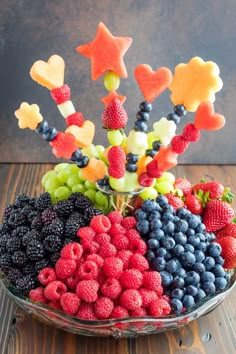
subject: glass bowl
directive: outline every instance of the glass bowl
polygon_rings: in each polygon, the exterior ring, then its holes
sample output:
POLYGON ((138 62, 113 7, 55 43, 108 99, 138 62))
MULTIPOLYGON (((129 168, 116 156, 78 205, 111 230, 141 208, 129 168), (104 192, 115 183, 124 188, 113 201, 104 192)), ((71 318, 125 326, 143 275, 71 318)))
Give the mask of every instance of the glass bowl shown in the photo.
POLYGON ((153 317, 149 316, 143 317, 131 317, 119 319, 99 320, 93 321, 83 320, 67 315, 61 311, 40 303, 31 303, 28 299, 19 297, 16 295, 14 287, 7 280, 3 273, 0 273, 0 285, 4 287, 6 291, 15 303, 28 313, 33 315, 34 317, 43 322, 54 327, 62 329, 72 333, 90 336, 112 336, 117 339, 123 337, 132 337, 140 335, 159 333, 168 330, 177 329, 194 320, 208 313, 216 308, 233 289, 236 284, 236 269, 230 272, 231 275, 229 283, 225 290, 217 293, 206 298, 189 311, 182 312, 180 315, 169 315, 162 317, 153 317))

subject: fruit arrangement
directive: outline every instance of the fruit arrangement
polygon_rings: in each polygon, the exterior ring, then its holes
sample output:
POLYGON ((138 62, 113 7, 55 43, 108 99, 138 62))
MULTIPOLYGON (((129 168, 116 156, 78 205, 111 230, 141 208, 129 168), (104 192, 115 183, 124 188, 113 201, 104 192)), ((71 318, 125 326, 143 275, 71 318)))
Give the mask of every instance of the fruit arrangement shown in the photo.
POLYGON ((5 208, 0 229, 0 268, 13 288, 16 295, 37 304, 42 304, 83 320, 98 320, 134 317, 159 317, 189 313, 200 305, 229 288, 232 270, 236 267, 236 233, 235 214, 231 205, 233 196, 229 188, 216 181, 201 181, 193 186, 185 177, 175 177, 169 170, 177 164, 178 157, 193 143, 200 140, 202 130, 218 130, 224 126, 225 120, 223 116, 214 112, 215 95, 222 87, 218 66, 212 62, 205 62, 199 57, 192 58, 187 64, 176 65, 174 76, 168 68, 162 67, 155 71, 147 64, 139 64, 133 72, 145 100, 140 103, 133 128, 128 132, 124 131, 129 117, 123 105, 126 98, 117 92, 121 77, 127 78, 123 57, 132 42, 131 38, 113 36, 104 24, 100 23, 94 40, 77 48, 78 52, 91 60, 91 79, 96 80, 104 74, 104 86, 110 93, 101 99, 105 106, 102 116, 102 125, 107 134, 109 146, 93 145, 95 126, 93 122, 85 119, 82 113, 75 110, 68 85, 64 84, 65 61, 58 55, 54 55, 46 62, 40 60, 34 63, 30 71, 32 79, 48 89, 67 125, 65 132, 60 132, 43 118, 37 105, 23 102, 15 114, 20 127, 34 130, 49 143, 55 157, 69 159, 71 163, 60 163, 42 177, 42 183, 45 193, 34 197, 19 194, 14 203, 5 208), (174 105, 173 111, 154 123, 150 132, 148 126, 153 102, 167 87, 171 92, 171 100, 174 105), (181 134, 176 135, 177 126, 181 119, 186 119, 187 111, 195 112, 194 123, 186 123, 181 134))

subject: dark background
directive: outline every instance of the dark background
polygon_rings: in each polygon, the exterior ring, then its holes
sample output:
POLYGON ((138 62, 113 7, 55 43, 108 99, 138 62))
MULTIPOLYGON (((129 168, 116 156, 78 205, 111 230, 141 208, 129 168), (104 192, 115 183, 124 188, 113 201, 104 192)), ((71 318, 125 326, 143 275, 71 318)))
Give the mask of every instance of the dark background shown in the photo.
MULTIPOLYGON (((107 94, 102 79, 90 81, 90 60, 78 54, 75 50, 76 46, 89 42, 94 39, 99 21, 103 21, 114 36, 133 36, 133 43, 124 58, 129 75, 127 80, 122 79, 118 93, 128 96, 124 106, 128 112, 129 120, 127 131, 131 128, 142 97, 133 76, 134 67, 141 63, 147 63, 155 70, 161 66, 167 66, 173 71, 176 64, 189 61, 193 56, 199 56, 206 60, 213 60, 219 65, 224 86, 222 91, 216 95, 215 109, 226 117, 227 125, 219 132, 203 132, 201 141, 191 145, 189 150, 178 160, 183 163, 236 164, 235 116, 236 88, 236 0, 230 0, 120 0, 113 1, 105 0, 68 1, 24 0, 0 0, 0 145, 0 162, 56 162, 47 143, 30 130, 19 130, 14 113, 22 101, 38 104, 45 119, 60 130, 64 130, 65 123, 50 96, 49 91, 33 82, 28 73, 31 66, 37 59, 46 60, 54 53, 61 55, 66 62, 65 83, 70 85, 72 92, 72 100, 77 110, 83 112, 86 118, 94 121, 96 125, 95 143, 107 145, 105 132, 101 129, 101 116, 104 106, 99 99, 107 94)), ((172 104, 169 99, 168 89, 154 102, 151 123, 172 111, 172 104)), ((186 122, 179 126, 179 132, 186 122)), ((190 120, 194 117, 188 114, 190 120)))

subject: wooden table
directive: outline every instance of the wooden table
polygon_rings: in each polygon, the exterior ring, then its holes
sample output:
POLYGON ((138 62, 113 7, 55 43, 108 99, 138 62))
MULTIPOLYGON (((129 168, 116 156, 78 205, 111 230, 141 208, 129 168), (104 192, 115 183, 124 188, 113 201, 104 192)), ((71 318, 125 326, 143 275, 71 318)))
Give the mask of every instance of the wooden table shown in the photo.
MULTIPOLYGON (((231 293, 217 309, 205 316, 193 322, 179 330, 170 331, 160 334, 127 339, 116 340, 112 338, 103 338, 78 336, 46 326, 19 310, 6 295, 4 290, 0 288, 0 354, 19 354, 106 354, 126 354, 130 353, 141 354, 186 354, 190 353, 199 354, 205 353, 210 354, 231 354, 236 353, 236 288, 231 293)), ((40 181, 44 173, 53 167, 53 165, 41 164, 0 164, 0 179, 1 211, 6 204, 13 202, 17 194, 24 192, 33 196, 42 192, 40 181)), ((195 183, 203 177, 210 179, 214 178, 229 186, 235 185, 236 175, 236 166, 204 166, 178 166, 173 172, 179 176, 185 176, 195 183)), ((236 194, 236 187, 232 187, 232 191, 236 194)))

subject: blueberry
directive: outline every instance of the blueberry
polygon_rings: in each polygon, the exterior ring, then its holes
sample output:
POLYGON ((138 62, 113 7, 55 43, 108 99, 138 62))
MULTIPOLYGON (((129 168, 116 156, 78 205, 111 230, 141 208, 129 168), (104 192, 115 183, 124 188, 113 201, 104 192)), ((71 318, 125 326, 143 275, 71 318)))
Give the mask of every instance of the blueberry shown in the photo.
POLYGON ((226 288, 227 284, 227 280, 223 277, 216 277, 215 282, 216 291, 217 290, 222 290, 226 288))
POLYGON ((180 277, 185 278, 187 273, 186 274, 186 270, 184 268, 180 268, 176 271, 175 275, 179 276, 180 277))
POLYGON ((200 278, 202 283, 207 282, 212 282, 212 284, 215 280, 215 276, 212 272, 206 271, 200 275, 200 278))
POLYGON ((171 293, 171 298, 176 298, 180 300, 183 298, 184 294, 184 293, 183 289, 177 288, 176 288, 172 290, 171 293))
POLYGON ((164 233, 163 230, 159 229, 156 229, 152 230, 149 234, 149 238, 154 238, 158 240, 159 241, 164 237, 164 233))
POLYGON ((160 195, 156 198, 156 202, 162 207, 168 204, 168 200, 164 195, 160 195))
POLYGON ((169 252, 171 251, 167 251, 165 257, 166 261, 171 260, 173 258, 171 253, 169 252))
POLYGON ((195 303, 194 297, 190 295, 185 295, 183 298, 182 302, 184 307, 187 309, 191 308, 195 303))
POLYGON ((136 131, 147 132, 148 128, 148 126, 144 120, 137 120, 134 125, 134 130, 136 131))
POLYGON ((148 250, 146 256, 146 257, 149 263, 150 261, 151 263, 151 260, 155 258, 155 254, 152 250, 148 250))
POLYGON ((196 262, 202 262, 205 258, 205 254, 200 250, 195 250, 194 253, 196 260, 196 262))
POLYGON ((185 284, 184 280, 183 278, 179 276, 175 276, 173 280, 172 286, 175 288, 183 288, 185 284))
POLYGON ((178 220, 175 224, 175 229, 178 233, 179 232, 185 233, 187 230, 189 226, 188 225, 187 221, 182 219, 178 220))
POLYGON ((186 231, 186 236, 189 237, 195 235, 195 230, 190 228, 186 231))
POLYGON ((151 213, 148 217, 148 220, 151 221, 156 219, 160 219, 161 217, 161 215, 159 211, 156 210, 152 212, 151 213))
POLYGON ((185 252, 189 252, 194 253, 195 249, 194 248, 191 244, 188 243, 184 245, 184 248, 185 252))
POLYGON ((139 156, 135 154, 129 153, 126 155, 126 159, 128 163, 134 164, 138 162, 139 158, 139 156))
POLYGON ((194 271, 191 271, 187 272, 185 279, 185 284, 188 285, 197 285, 200 281, 200 277, 198 273, 194 271))
POLYGON ((181 219, 186 217, 186 216, 191 214, 189 210, 185 208, 179 208, 177 211, 177 217, 178 215, 181 219))
POLYGON ((135 215, 136 219, 140 220, 142 219, 146 219, 147 217, 147 213, 141 209, 137 209, 135 212, 135 215))
POLYGON ((198 292, 198 288, 196 286, 192 285, 188 285, 186 288, 186 292, 187 294, 192 296, 196 296, 198 292))
POLYGON ((174 112, 181 117, 186 115, 187 112, 185 108, 182 104, 178 104, 174 106, 174 112))
POLYGON ((144 101, 140 103, 139 106, 140 110, 145 111, 143 112, 148 112, 152 111, 152 104, 150 102, 144 101))
POLYGON ((201 242, 205 242, 206 241, 206 237, 204 233, 199 233, 199 232, 195 234, 197 238, 198 237, 199 238, 201 242))
POLYGON ((194 297, 196 303, 197 303, 204 299, 206 296, 206 294, 204 290, 200 288, 199 290, 198 288, 198 292, 194 297))
POLYGON ((165 234, 172 234, 174 232, 175 228, 175 226, 173 222, 171 221, 166 221, 168 222, 163 222, 162 226, 162 230, 163 230, 165 234))
POLYGON ((187 214, 186 218, 185 218, 188 223, 189 227, 193 229, 196 229, 199 224, 201 223, 201 218, 200 220, 199 216, 192 214, 188 215, 187 214))
POLYGON ((192 267, 193 271, 194 271, 200 274, 204 272, 205 272, 205 267, 203 263, 196 261, 198 262, 194 263, 192 267))
POLYGON ((142 111, 138 111, 136 115, 137 120, 142 121, 148 121, 149 119, 149 113, 147 112, 142 111))
POLYGON ((175 245, 176 244, 174 239, 172 237, 166 236, 168 237, 163 237, 160 242, 161 242, 161 245, 168 250, 173 249, 175 245))
POLYGON ((81 149, 77 149, 71 156, 70 160, 74 162, 76 162, 81 159, 82 155, 83 157, 81 149))
POLYGON ((163 213, 162 216, 162 221, 173 221, 175 218, 175 216, 171 213, 167 211, 168 212, 163 213))
POLYGON ((145 155, 148 156, 153 157, 151 158, 155 157, 156 153, 157 155, 157 151, 153 149, 148 149, 145 151, 145 155))
POLYGON ((177 271, 178 266, 177 262, 173 259, 170 260, 166 263, 165 270, 171 273, 175 273, 176 269, 177 271))
POLYGON ((162 279, 162 283, 163 287, 167 287, 171 285, 173 281, 173 275, 170 273, 166 271, 161 271, 160 274, 162 279))
POLYGON ((142 219, 138 221, 136 225, 136 229, 139 231, 142 236, 148 233, 149 231, 149 222, 147 220, 143 219, 142 219))
POLYGON ((162 221, 161 223, 160 219, 154 219, 150 221, 150 229, 153 230, 157 229, 161 229, 162 225, 162 221))
POLYGON ((177 256, 179 256, 184 252, 184 248, 181 244, 177 244, 173 249, 173 253, 177 256))
POLYGON ((147 245, 148 249, 154 250, 158 249, 159 245, 159 241, 157 239, 153 238, 152 238, 147 241, 147 245))
POLYGON ((188 239, 188 243, 192 245, 193 247, 197 247, 198 246, 200 242, 200 238, 195 235, 194 236, 190 236, 188 239))
POLYGON ((221 266, 223 265, 217 264, 211 269, 211 270, 217 278, 218 277, 224 277, 225 275, 225 271, 223 267, 221 266))
POLYGON ((218 264, 223 265, 224 264, 224 260, 222 256, 217 256, 219 257, 215 257, 215 263, 218 264))
POLYGON ((206 229, 206 227, 204 223, 200 223, 195 230, 196 230, 197 233, 201 233, 205 231, 206 229))
POLYGON ((185 267, 189 267, 193 265, 195 263, 196 259, 193 253, 189 252, 184 252, 184 253, 180 255, 180 260, 183 266, 185 267))
POLYGON ((204 242, 200 242, 198 246, 195 248, 202 251, 205 253, 207 248, 207 244, 204 242))
POLYGON ((151 212, 155 210, 155 205, 153 200, 147 199, 145 200, 144 200, 141 206, 142 210, 146 211, 147 212, 151 212))
POLYGON ((80 160, 76 163, 79 168, 83 168, 87 166, 89 162, 89 158, 86 156, 82 156, 80 160))
POLYGON ((208 252, 209 256, 216 257, 220 256, 220 255, 222 251, 221 245, 220 244, 216 242, 213 242, 209 244, 207 248, 207 254, 208 252))
POLYGON ((152 148, 157 151, 159 151, 160 148, 162 144, 160 141, 154 141, 152 144, 152 148))
POLYGON ((157 249, 155 253, 157 257, 165 257, 167 253, 167 250, 165 248, 161 247, 158 249, 157 249))
POLYGON ((172 205, 168 204, 167 204, 163 206, 162 209, 162 214, 166 213, 164 212, 169 212, 173 214, 175 214, 175 210, 172 205))
POLYGON ((178 232, 174 234, 174 238, 176 242, 176 244, 185 245, 187 243, 187 239, 186 234, 185 236, 182 232, 178 232))
POLYGON ((206 240, 209 242, 211 242, 216 239, 216 237, 214 233, 206 233, 206 240))
POLYGON ((46 133, 49 128, 49 125, 47 121, 45 120, 44 120, 40 123, 39 124, 37 128, 36 127, 36 132, 40 134, 42 134, 46 133))
POLYGON ((206 270, 211 270, 215 265, 215 261, 213 257, 209 256, 207 256, 203 261, 204 267, 205 265, 206 270))
POLYGON ((173 121, 176 125, 179 124, 180 120, 180 118, 177 114, 173 113, 169 113, 171 114, 168 114, 166 118, 167 118, 168 121, 173 121))
POLYGON ((177 298, 173 298, 173 300, 172 298, 170 302, 171 310, 171 311, 177 314, 180 314, 182 312, 183 306, 182 302, 177 298))
POLYGON ((152 259, 150 265, 152 269, 159 272, 164 270, 166 265, 166 262, 164 258, 162 257, 156 257, 152 259))
POLYGON ((99 186, 104 187, 109 186, 109 180, 107 176, 105 176, 105 177, 101 179, 97 182, 99 186))
POLYGON ((44 133, 43 134, 43 138, 47 141, 49 142, 50 141, 54 140, 57 135, 57 133, 58 133, 56 129, 57 128, 51 127, 44 133))
POLYGON ((136 164, 128 163, 125 164, 126 170, 127 171, 131 173, 136 172, 138 168, 136 164))
POLYGON ((203 290, 204 290, 207 295, 210 294, 214 294, 216 289, 215 284, 213 282, 207 281, 205 282, 203 282, 201 286, 203 290))

